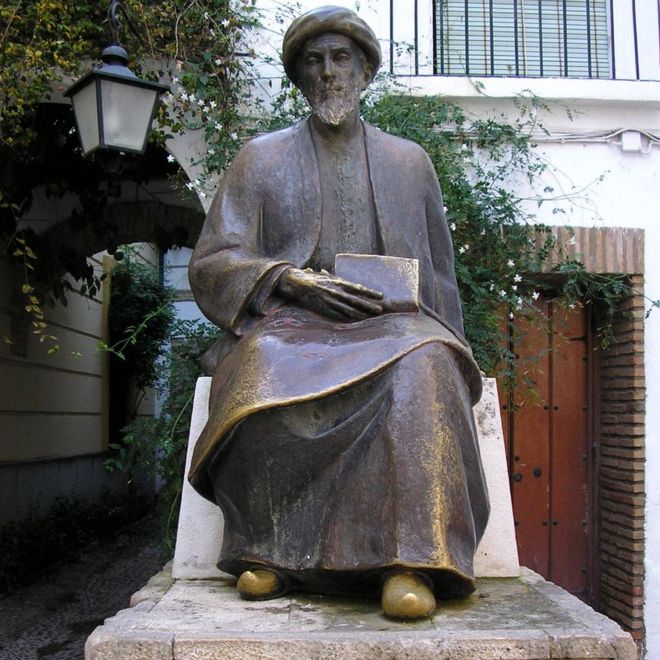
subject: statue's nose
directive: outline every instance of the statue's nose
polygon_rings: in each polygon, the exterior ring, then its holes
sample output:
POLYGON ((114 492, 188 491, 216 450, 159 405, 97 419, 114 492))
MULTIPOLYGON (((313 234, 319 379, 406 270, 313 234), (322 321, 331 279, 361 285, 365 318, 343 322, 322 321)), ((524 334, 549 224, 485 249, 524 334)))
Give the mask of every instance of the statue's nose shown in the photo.
POLYGON ((330 57, 326 56, 323 61, 323 67, 321 75, 324 79, 328 79, 334 76, 334 68, 332 60, 330 57))

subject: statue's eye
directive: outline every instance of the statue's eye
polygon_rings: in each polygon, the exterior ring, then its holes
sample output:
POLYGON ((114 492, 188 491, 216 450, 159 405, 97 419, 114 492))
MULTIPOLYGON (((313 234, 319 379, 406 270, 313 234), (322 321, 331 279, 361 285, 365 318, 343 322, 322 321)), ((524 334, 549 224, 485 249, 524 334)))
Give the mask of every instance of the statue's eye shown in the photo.
POLYGON ((312 65, 316 64, 320 62, 320 57, 316 55, 307 55, 304 60, 304 63, 308 65, 312 65))
POLYGON ((346 62, 350 60, 350 54, 345 52, 341 52, 336 55, 335 60, 339 62, 346 62))

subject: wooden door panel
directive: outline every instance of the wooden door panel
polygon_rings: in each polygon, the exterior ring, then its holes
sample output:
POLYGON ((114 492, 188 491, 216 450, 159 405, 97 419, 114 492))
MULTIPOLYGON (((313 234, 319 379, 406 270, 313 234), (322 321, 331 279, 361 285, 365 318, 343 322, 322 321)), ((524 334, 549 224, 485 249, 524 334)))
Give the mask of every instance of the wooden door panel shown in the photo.
POLYGON ((563 587, 576 595, 584 596, 587 585, 588 542, 587 511, 588 408, 587 403, 588 386, 586 363, 586 326, 584 313, 553 309, 552 364, 552 415, 550 429, 551 477, 550 500, 551 517, 550 550, 550 579, 560 582, 563 587))
MULTIPOLYGON (((549 481, 549 437, 543 430, 547 426, 548 376, 550 363, 547 350, 539 351, 538 346, 546 343, 544 327, 535 322, 524 321, 515 328, 518 335, 516 346, 516 384, 513 395, 514 410, 510 420, 510 430, 513 435, 512 450, 511 477, 513 508, 521 563, 542 574, 547 574, 549 567, 549 501, 548 497, 549 481)), ((543 317, 547 315, 547 307, 544 303, 539 309, 543 317)))
POLYGON ((589 464, 590 430, 589 418, 590 368, 588 349, 588 317, 584 309, 565 310, 547 301, 538 300, 539 313, 547 320, 547 325, 516 318, 514 331, 519 340, 515 343, 517 382, 509 401, 503 399, 503 425, 508 448, 513 508, 520 562, 582 598, 587 598, 590 584, 589 557, 591 525, 588 519, 591 493, 589 464))

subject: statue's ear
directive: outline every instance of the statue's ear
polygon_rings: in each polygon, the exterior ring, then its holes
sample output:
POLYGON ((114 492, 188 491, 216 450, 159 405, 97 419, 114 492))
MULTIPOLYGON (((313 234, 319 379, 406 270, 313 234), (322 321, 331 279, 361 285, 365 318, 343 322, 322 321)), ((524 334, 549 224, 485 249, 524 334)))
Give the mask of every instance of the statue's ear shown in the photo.
POLYGON ((365 63, 363 67, 364 82, 362 87, 362 91, 366 90, 373 78, 374 72, 374 68, 370 63, 365 63))

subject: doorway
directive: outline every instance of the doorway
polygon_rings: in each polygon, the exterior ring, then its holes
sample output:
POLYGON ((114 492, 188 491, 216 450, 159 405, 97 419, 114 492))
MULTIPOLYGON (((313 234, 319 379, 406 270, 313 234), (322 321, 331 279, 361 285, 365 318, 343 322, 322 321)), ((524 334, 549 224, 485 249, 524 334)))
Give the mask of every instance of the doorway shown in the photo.
POLYGON ((590 604, 594 603, 595 565, 594 561, 595 523, 594 509, 596 449, 594 443, 594 351, 589 309, 579 306, 569 309, 561 307, 550 298, 540 298, 536 302, 537 317, 532 319, 516 319, 509 329, 512 350, 515 355, 515 385, 510 379, 508 388, 500 387, 503 427, 508 460, 515 528, 520 562, 590 604))

